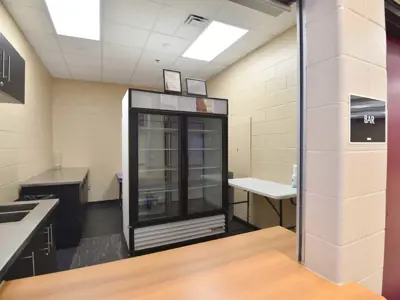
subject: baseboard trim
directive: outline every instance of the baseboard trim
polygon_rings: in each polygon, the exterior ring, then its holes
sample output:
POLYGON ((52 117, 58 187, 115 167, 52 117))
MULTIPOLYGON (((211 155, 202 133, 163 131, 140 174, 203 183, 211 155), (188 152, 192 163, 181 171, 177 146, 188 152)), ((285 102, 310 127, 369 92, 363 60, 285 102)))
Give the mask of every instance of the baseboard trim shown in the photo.
POLYGON ((238 222, 239 222, 244 225, 249 227, 250 228, 254 230, 260 230, 261 228, 246 221, 236 216, 233 216, 233 219, 238 222))
POLYGON ((88 202, 87 203, 88 206, 98 205, 107 204, 117 204, 117 203, 121 204, 121 200, 119 199, 112 199, 108 200, 104 200, 88 202))

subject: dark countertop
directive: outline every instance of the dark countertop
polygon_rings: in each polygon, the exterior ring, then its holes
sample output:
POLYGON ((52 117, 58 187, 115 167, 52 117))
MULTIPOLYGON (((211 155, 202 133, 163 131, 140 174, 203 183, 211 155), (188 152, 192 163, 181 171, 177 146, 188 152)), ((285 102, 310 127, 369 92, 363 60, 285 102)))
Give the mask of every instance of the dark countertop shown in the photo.
POLYGON ((51 199, 53 200, 31 201, 25 201, 9 203, 5 203, 0 206, 6 206, 13 205, 17 206, 23 204, 29 204, 38 203, 38 205, 33 209, 20 221, 16 222, 0 223, 0 281, 8 269, 15 261, 39 228, 42 223, 55 208, 60 200, 56 199, 51 199))
POLYGON ((21 183, 21 187, 41 186, 56 185, 73 184, 77 184, 81 183, 84 179, 88 172, 88 168, 63 168, 61 169, 52 169, 31 178, 21 183))

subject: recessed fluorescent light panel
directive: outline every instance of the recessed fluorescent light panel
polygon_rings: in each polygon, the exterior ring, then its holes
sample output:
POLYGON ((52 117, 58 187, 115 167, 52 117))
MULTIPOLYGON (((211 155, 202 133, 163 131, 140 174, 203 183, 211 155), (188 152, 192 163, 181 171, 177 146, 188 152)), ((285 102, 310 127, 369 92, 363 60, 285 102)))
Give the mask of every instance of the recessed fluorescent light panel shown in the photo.
POLYGON ((100 0, 45 0, 51 17, 56 30, 57 34, 73 37, 95 40, 100 40, 100 0))
POLYGON ((188 58, 206 61, 210 61, 212 60, 228 48, 246 34, 248 30, 236 27, 215 21, 213 21, 185 52, 182 56, 188 58))

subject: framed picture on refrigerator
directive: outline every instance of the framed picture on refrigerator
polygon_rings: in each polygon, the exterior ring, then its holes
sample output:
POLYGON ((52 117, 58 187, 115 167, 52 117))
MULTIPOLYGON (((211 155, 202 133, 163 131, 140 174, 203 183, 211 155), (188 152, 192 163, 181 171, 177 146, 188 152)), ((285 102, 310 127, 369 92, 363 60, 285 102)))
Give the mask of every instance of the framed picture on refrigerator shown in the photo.
POLYGON ((182 95, 182 90, 181 73, 178 71, 176 71, 164 69, 163 72, 164 88, 164 92, 166 93, 182 95))
POLYGON ((200 96, 207 97, 207 88, 206 81, 197 79, 187 78, 186 79, 186 80, 188 95, 200 96))

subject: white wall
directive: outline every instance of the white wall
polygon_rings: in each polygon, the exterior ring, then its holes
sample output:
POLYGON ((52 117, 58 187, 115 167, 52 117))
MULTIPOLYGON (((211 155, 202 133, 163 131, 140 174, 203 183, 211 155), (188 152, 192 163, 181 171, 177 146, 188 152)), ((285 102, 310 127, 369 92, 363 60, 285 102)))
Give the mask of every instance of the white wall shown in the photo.
POLYGON ((121 172, 121 142, 121 115, 122 99, 128 87, 120 85, 58 79, 54 79, 52 84, 53 100, 53 122, 54 152, 61 152, 62 167, 71 167, 84 166, 90 169, 89 181, 91 188, 89 194, 89 201, 109 200, 118 199, 119 184, 115 177, 116 172, 121 172))
POLYGON ((129 211, 130 207, 129 194, 129 94, 127 91, 122 102, 122 108, 121 106, 122 116, 121 126, 122 138, 122 163, 123 185, 123 197, 122 201, 123 219, 123 231, 128 248, 130 249, 130 237, 129 233, 130 217, 129 211))
POLYGON ((0 202, 8 202, 18 198, 19 182, 27 179, 50 168, 52 164, 52 132, 51 89, 51 78, 39 59, 1 3, 0 4, 0 31, 12 44, 24 59, 26 64, 25 105, 2 103, 4 95, 0 94, 0 202))
MULTIPOLYGON (((297 109, 298 89, 297 74, 298 48, 296 27, 293 27, 235 63, 214 77, 207 81, 210 96, 215 97, 228 98, 229 110, 229 170, 234 172, 236 177, 253 177, 291 185, 292 169, 297 160, 297 109)), ((254 197, 251 214, 252 223, 262 227, 268 227, 278 224, 278 218, 263 197, 254 197)), ((287 201, 284 203, 285 217, 285 225, 295 225, 295 207, 287 201)), ((235 206, 235 213, 243 219, 246 215, 246 204, 235 206)), ((245 194, 239 191, 235 191, 235 201, 245 200, 245 194)))

